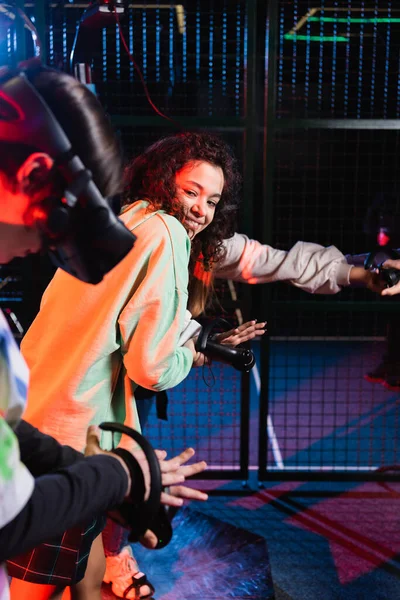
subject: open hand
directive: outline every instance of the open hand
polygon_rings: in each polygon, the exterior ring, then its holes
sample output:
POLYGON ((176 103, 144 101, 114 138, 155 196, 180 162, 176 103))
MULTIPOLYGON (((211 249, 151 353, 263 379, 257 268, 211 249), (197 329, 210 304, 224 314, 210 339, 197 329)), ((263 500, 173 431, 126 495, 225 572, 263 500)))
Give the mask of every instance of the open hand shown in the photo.
POLYGON ((234 329, 219 334, 214 337, 215 341, 221 344, 233 347, 253 339, 258 336, 263 335, 266 331, 266 322, 262 322, 258 323, 256 320, 246 322, 234 329))
MULTIPOLYGON (((162 492, 161 497, 161 503, 166 505, 180 507, 183 503, 183 499, 189 499, 206 500, 207 496, 201 492, 179 485, 184 482, 186 478, 203 471, 207 468, 207 464, 203 461, 187 465, 185 464, 195 455, 195 449, 188 448, 177 456, 169 460, 165 460, 167 453, 163 450, 155 450, 160 466, 163 487, 170 487, 169 492, 162 492)), ((129 495, 131 484, 129 469, 123 459, 119 456, 110 451, 103 450, 100 446, 100 429, 96 426, 89 426, 87 434, 87 442, 85 450, 85 456, 104 455, 112 456, 121 463, 128 476, 129 485, 126 495, 129 495)), ((150 474, 146 457, 140 446, 136 446, 136 448, 129 448, 129 451, 139 463, 143 473, 145 484, 145 500, 147 500, 150 490, 150 474)))
MULTIPOLYGON (((196 451, 192 448, 188 448, 175 457, 166 461, 166 450, 155 450, 160 466, 163 487, 168 488, 161 493, 161 503, 167 506, 178 507, 182 506, 184 500, 193 500, 204 501, 208 499, 207 494, 195 489, 181 485, 187 478, 204 471, 207 467, 206 461, 202 461, 188 465, 186 464, 194 455, 196 451)), ((100 429, 96 426, 89 426, 87 434, 87 441, 85 451, 85 456, 104 455, 112 456, 120 462, 128 476, 128 488, 126 493, 128 497, 131 487, 131 479, 129 470, 123 459, 112 452, 101 449, 100 444, 100 429)), ((150 490, 150 475, 147 461, 142 450, 138 447, 129 450, 139 463, 144 475, 145 485, 145 501, 148 497, 150 490)), ((156 547, 158 541, 156 535, 148 529, 140 540, 143 546, 151 549, 156 547)))
POLYGON ((161 496, 161 503, 170 506, 174 506, 178 507, 182 505, 184 499, 207 500, 207 495, 197 490, 177 484, 182 483, 186 479, 207 469, 207 463, 203 461, 187 465, 186 464, 195 454, 194 448, 187 448, 179 455, 169 460, 165 460, 166 456, 166 451, 155 450, 159 459, 162 476, 162 483, 164 487, 169 487, 168 492, 164 491, 161 496))
MULTIPOLYGON (((181 485, 177 485, 172 476, 176 474, 183 476, 183 480, 206 469, 207 464, 203 461, 189 465, 184 464, 194 456, 195 452, 192 448, 188 448, 180 454, 169 460, 165 460, 166 455, 165 451, 155 450, 159 459, 162 476, 162 482, 164 486, 170 486, 167 490, 163 491, 161 497, 161 502, 165 505, 178 507, 182 506, 184 500, 191 500, 206 501, 209 496, 199 490, 181 485)), ((157 537, 152 531, 147 530, 145 534, 141 537, 140 542, 142 545, 150 549, 155 548, 158 541, 157 537)))

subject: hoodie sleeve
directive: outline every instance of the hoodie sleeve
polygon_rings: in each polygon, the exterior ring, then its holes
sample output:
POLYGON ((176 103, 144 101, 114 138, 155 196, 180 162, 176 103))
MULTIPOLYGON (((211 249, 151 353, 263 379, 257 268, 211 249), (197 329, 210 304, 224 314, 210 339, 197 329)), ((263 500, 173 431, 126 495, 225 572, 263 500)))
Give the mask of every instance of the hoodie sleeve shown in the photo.
POLYGON ((317 244, 298 241, 289 251, 279 250, 237 233, 232 238, 225 240, 223 254, 214 272, 217 278, 231 279, 240 282, 253 284, 285 281, 309 293, 328 294, 334 294, 340 291, 343 286, 348 286, 351 268, 343 254, 333 246, 325 248, 317 244))
POLYGON ((138 239, 137 244, 143 246, 143 252, 147 253, 146 271, 139 287, 120 315, 119 322, 125 366, 130 379, 144 388, 160 391, 176 386, 188 375, 193 363, 192 351, 185 347, 179 347, 179 339, 184 327, 187 302, 188 268, 190 241, 182 225, 175 219, 167 215, 158 215, 153 219, 148 221, 138 228, 138 239))

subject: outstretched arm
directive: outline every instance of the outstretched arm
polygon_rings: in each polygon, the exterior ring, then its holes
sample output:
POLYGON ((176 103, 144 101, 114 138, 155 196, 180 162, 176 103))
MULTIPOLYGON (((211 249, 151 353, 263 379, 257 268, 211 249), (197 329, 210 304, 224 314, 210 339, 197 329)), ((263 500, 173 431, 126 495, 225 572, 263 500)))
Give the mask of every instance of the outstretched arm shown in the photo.
MULTIPOLYGON (((326 248, 317 244, 299 241, 288 251, 279 250, 250 239, 243 234, 236 233, 233 237, 224 241, 224 249, 223 254, 215 270, 216 277, 252 284, 285 281, 292 285, 310 293, 325 294, 334 294, 340 291, 344 286, 361 286, 366 287, 375 292, 381 294, 385 288, 385 284, 377 274, 364 269, 363 265, 366 255, 345 256, 336 248, 332 246, 326 248)), ((392 288, 391 295, 400 293, 400 289, 392 288)))
POLYGON ((332 246, 325 248, 315 243, 298 242, 288 251, 279 250, 251 239, 243 234, 236 233, 233 237, 224 241, 223 254, 215 270, 216 277, 252 284, 285 281, 310 293, 333 294, 339 292, 342 287, 350 284, 350 273, 353 267, 348 264, 343 254, 336 248, 332 246))
POLYGON ((125 471, 118 460, 111 456, 93 456, 53 474, 42 476, 35 480, 32 494, 22 510, 9 522, 0 529, 0 562, 7 560, 61 534, 67 529, 76 525, 82 524, 121 503, 126 493, 128 479, 125 471))

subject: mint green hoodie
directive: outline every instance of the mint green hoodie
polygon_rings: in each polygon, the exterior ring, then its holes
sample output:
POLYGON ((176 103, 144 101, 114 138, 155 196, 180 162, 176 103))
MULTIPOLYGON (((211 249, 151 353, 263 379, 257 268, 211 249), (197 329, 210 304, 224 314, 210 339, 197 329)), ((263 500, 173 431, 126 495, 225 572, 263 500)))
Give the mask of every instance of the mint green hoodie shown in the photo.
MULTIPOLYGON (((183 328, 187 302, 188 268, 190 241, 184 228, 178 220, 162 211, 149 212, 148 203, 141 200, 126 208, 121 217, 126 225, 138 238, 131 252, 99 284, 94 286, 79 281, 59 269, 43 295, 40 311, 24 338, 21 348, 30 369, 31 378, 25 419, 42 431, 53 436, 60 442, 80 450, 84 449, 87 426, 106 420, 115 420, 140 430, 134 396, 137 385, 158 391, 177 386, 188 374, 192 365, 192 353, 188 348, 178 346, 178 339, 183 328)), ((110 446, 105 434, 102 447, 110 446)))

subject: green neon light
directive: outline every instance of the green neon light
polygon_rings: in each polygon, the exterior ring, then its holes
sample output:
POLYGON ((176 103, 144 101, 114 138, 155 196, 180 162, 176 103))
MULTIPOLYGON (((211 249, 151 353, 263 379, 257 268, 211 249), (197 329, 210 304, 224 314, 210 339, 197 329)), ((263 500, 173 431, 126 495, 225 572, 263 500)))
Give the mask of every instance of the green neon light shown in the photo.
POLYGON ((288 33, 284 35, 284 39, 288 40, 303 41, 331 42, 348 42, 349 38, 342 36, 323 36, 305 35, 301 35, 288 33))
POLYGON ((310 22, 322 22, 345 23, 362 23, 366 24, 370 23, 374 24, 379 23, 400 23, 400 18, 352 18, 346 19, 348 18, 324 17, 309 17, 307 20, 310 22))

